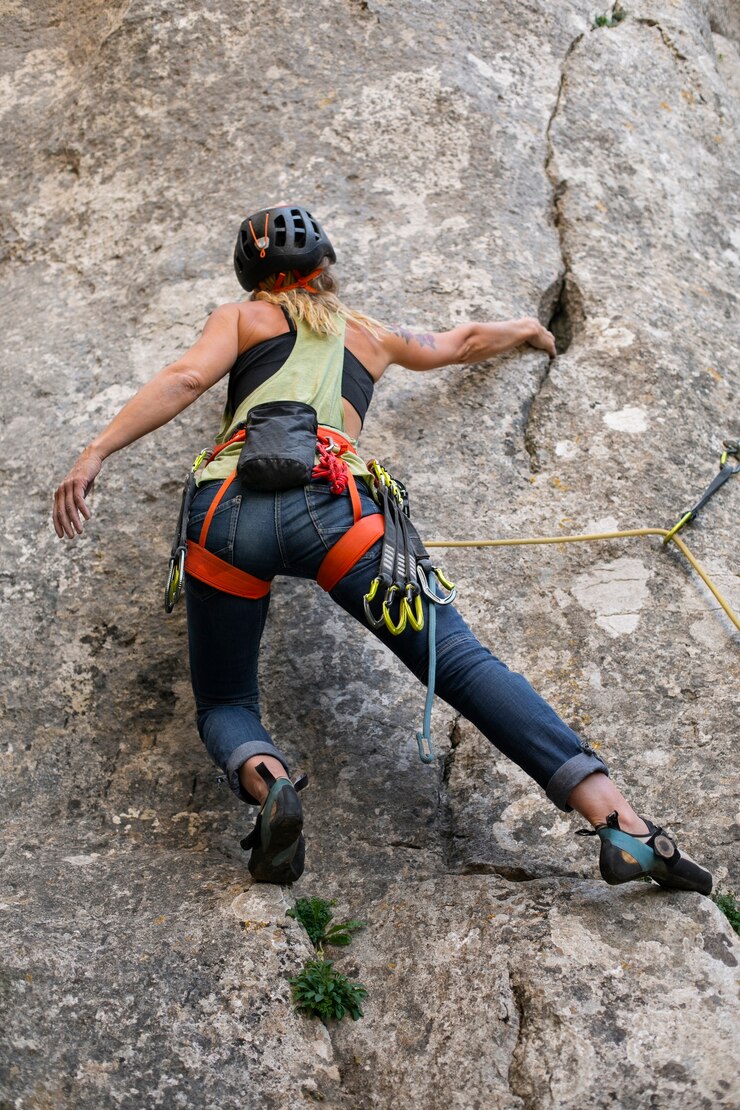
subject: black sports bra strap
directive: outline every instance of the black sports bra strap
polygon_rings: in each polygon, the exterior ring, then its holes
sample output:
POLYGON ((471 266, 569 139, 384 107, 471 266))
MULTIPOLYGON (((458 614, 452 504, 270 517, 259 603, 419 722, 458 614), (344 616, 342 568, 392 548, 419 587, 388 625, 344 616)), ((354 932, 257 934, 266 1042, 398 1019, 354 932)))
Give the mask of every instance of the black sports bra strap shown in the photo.
POLYGON ((292 333, 296 333, 297 329, 287 309, 284 305, 280 305, 280 307, 292 333))

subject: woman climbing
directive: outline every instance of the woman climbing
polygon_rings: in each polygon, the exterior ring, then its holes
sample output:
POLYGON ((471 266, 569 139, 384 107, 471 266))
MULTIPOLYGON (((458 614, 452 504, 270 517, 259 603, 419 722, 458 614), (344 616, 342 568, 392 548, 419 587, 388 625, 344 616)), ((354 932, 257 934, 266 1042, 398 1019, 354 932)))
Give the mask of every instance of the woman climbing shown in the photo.
POLYGON ((479 643, 444 593, 402 508, 403 490, 379 467, 368 468, 355 449, 374 388, 390 364, 425 372, 453 364, 482 362, 527 343, 555 357, 555 338, 534 318, 463 324, 445 332, 425 333, 386 327, 340 303, 332 270, 336 255, 322 226, 301 206, 282 204, 252 214, 240 227, 235 253, 236 276, 251 298, 216 308, 194 346, 145 385, 82 453, 55 493, 54 524, 58 537, 75 538, 91 515, 85 499, 107 457, 172 419, 228 374, 227 402, 216 446, 197 471, 183 530, 187 528, 186 591, 191 672, 200 737, 239 798, 261 806, 254 829, 241 844, 251 850, 248 869, 258 881, 294 882, 304 869, 303 815, 298 793, 306 777, 291 783, 287 761, 260 721, 257 664, 272 579, 279 574, 318 580, 340 606, 371 629, 423 682, 436 653, 435 691, 532 777, 560 810, 577 809, 600 839, 601 876, 612 885, 647 876, 664 886, 710 893, 712 876, 682 852, 663 830, 639 816, 610 779, 606 765, 528 684, 479 643), (432 653, 422 629, 431 619, 436 618, 432 653), (403 582, 396 578, 400 553, 403 582))

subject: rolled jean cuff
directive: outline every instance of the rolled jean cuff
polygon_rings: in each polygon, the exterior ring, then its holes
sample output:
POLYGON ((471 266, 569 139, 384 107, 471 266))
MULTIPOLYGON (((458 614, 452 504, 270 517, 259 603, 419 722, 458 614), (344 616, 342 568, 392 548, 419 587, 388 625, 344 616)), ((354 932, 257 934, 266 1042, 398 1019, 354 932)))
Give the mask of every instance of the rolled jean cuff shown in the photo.
POLYGON ((280 760, 288 777, 289 773, 289 767, 286 757, 277 748, 262 741, 250 741, 242 744, 233 751, 230 755, 225 769, 228 777, 229 786, 240 799, 249 805, 259 805, 258 801, 243 788, 239 778, 239 768, 249 759, 258 755, 264 755, 280 760))
POLYGON ((567 805, 567 798, 575 787, 588 776, 596 772, 600 772, 609 775, 607 764, 593 750, 584 750, 570 759, 559 768, 548 782, 546 789, 547 797, 562 811, 568 812, 572 810, 571 806, 567 805))

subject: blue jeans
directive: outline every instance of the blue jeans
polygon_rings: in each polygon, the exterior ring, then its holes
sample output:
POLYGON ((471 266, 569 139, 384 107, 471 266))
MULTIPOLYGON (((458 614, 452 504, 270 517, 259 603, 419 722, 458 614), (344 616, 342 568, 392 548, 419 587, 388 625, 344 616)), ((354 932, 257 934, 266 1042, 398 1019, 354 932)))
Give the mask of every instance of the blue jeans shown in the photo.
MULTIPOLYGON (((568 810, 567 798, 575 786, 593 772, 609 773, 603 760, 569 728, 520 674, 511 671, 476 639, 454 606, 437 607, 437 667, 435 693, 475 725, 493 744, 534 779, 558 808, 568 810)), ((215 763, 224 771, 233 790, 246 802, 255 803, 239 784, 238 769, 251 756, 270 755, 282 762, 288 772, 287 761, 261 723, 257 672, 260 642, 269 606, 269 596, 255 601, 232 596, 187 576, 186 586, 191 674, 200 736, 215 763)), ((243 491, 235 481, 214 513, 207 540, 208 549, 239 568, 265 580, 280 575, 314 579, 325 554, 353 523, 349 494, 333 495, 324 481, 313 482, 307 486, 280 492, 243 491)), ((362 599, 378 570, 381 542, 376 543, 335 588, 330 597, 366 627, 362 599)), ((375 633, 424 684, 427 678, 428 656, 427 635, 409 629, 394 637, 384 627, 375 633)), ((203 484, 194 496, 188 536, 197 541, 207 511, 221 483, 214 481, 203 484)), ((379 511, 364 482, 359 482, 364 516, 379 511)))

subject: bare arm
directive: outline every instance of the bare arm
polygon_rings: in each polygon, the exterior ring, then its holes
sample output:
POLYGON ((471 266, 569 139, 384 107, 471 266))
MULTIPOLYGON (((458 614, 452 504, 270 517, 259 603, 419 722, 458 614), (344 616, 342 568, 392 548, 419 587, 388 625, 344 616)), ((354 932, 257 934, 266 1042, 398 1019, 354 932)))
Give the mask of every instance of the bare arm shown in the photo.
POLYGON ((379 340, 389 361, 413 370, 424 371, 455 364, 468 364, 487 360, 526 343, 546 351, 553 358, 556 354, 554 336, 534 318, 526 317, 497 323, 465 323, 445 332, 416 332, 400 327, 389 330, 379 340))
POLYGON ((198 341, 180 358, 162 370, 138 391, 82 453, 55 493, 53 517, 55 529, 59 537, 73 538, 83 530, 83 519, 88 520, 91 512, 84 500, 107 457, 171 420, 226 374, 237 358, 239 347, 239 311, 237 305, 224 305, 211 314, 198 341))

